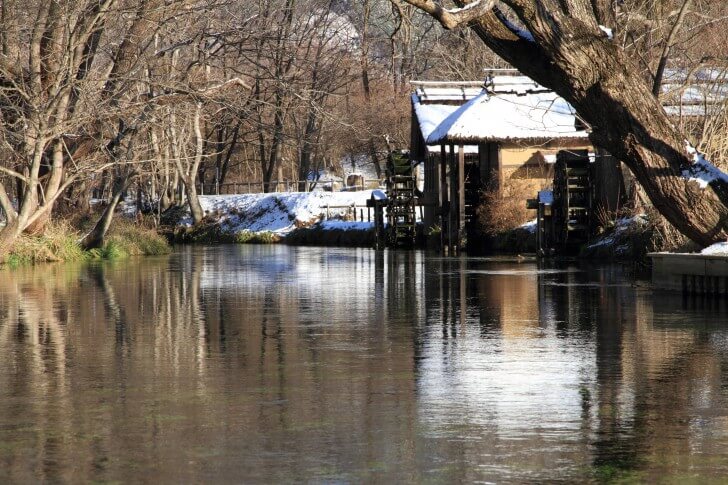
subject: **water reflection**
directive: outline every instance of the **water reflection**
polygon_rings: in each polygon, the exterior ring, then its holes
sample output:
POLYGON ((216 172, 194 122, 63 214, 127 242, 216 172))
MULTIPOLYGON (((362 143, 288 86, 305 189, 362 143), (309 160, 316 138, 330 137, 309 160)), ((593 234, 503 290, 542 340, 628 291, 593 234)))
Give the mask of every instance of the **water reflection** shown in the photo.
POLYGON ((207 248, 185 248, 169 257, 85 266, 50 266, 3 272, 0 281, 0 481, 160 480, 165 481, 323 481, 584 480, 619 477, 650 480, 667 475, 677 479, 715 477, 728 472, 723 452, 728 441, 726 358, 728 310, 723 300, 683 299, 638 285, 626 269, 617 267, 548 267, 527 263, 431 257, 425 253, 269 246, 227 246, 207 248))

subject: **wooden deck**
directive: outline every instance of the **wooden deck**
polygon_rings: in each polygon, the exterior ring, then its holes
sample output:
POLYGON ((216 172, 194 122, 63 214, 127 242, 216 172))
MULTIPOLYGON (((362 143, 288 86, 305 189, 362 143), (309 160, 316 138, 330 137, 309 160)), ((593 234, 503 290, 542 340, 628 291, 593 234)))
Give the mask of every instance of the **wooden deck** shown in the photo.
POLYGON ((653 265, 652 281, 655 286, 659 288, 680 291, 686 294, 728 295, 728 256, 693 254, 653 253, 648 255, 652 259, 653 265))

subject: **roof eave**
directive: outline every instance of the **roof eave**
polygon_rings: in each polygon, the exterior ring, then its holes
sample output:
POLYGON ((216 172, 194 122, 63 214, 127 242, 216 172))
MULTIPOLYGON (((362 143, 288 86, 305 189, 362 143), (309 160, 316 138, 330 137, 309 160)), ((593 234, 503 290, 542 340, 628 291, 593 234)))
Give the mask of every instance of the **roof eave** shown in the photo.
POLYGON ((461 144, 466 145, 476 145, 480 143, 494 142, 503 143, 510 143, 534 145, 543 145, 551 142, 560 141, 573 143, 574 142, 584 142, 589 143, 589 139, 587 134, 583 135, 575 136, 528 137, 468 137, 452 136, 450 135, 434 140, 429 139, 425 141, 427 145, 435 145, 450 144, 457 145, 461 144))

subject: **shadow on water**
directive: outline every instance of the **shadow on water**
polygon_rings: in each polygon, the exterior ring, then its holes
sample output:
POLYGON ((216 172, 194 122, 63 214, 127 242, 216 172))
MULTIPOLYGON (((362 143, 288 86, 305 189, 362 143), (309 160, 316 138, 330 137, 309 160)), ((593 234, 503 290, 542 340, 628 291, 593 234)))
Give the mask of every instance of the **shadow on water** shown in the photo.
POLYGON ((168 257, 133 260, 119 264, 30 268, 6 273, 0 282, 0 476, 2 481, 216 481, 471 481, 583 480, 697 478, 728 473, 722 453, 728 443, 728 361, 728 310, 724 302, 653 292, 622 267, 556 266, 466 258, 440 258, 418 252, 250 246, 187 247, 168 257))

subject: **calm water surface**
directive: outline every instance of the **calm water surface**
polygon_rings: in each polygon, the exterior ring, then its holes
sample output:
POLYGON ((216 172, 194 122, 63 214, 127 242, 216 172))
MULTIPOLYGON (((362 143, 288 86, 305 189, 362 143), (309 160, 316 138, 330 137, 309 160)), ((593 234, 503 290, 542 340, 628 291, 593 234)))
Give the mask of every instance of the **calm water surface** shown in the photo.
POLYGON ((184 247, 171 256, 88 266, 56 265, 0 272, 0 482, 160 481, 165 482, 511 482, 559 480, 578 482, 608 479, 719 481, 728 477, 728 306, 725 301, 682 298, 637 284, 618 267, 552 267, 471 259, 443 259, 422 253, 273 246, 184 247))

